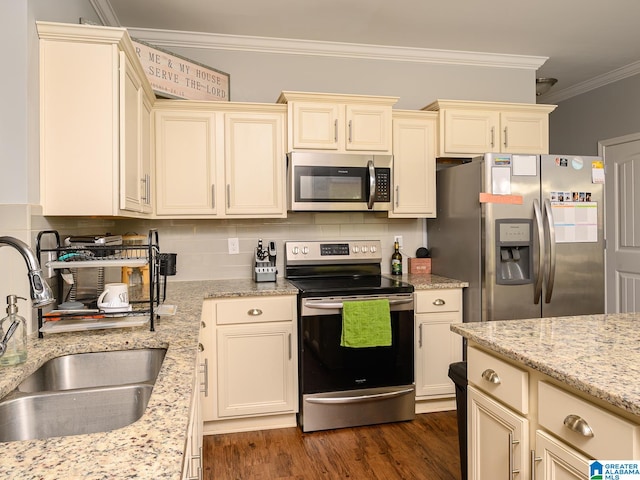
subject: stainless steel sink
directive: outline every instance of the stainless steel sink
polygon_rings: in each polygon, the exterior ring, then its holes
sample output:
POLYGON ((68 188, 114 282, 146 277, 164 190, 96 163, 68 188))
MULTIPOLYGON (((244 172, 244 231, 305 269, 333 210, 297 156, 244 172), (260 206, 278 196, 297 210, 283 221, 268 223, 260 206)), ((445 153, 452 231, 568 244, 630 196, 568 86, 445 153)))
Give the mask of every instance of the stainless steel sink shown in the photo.
POLYGON ((0 442, 48 438, 56 436, 64 436, 108 431, 126 426, 138 420, 144 414, 153 386, 141 384, 98 388, 93 389, 46 392, 17 397, 0 402, 0 442))
POLYGON ((161 367, 166 351, 165 349, 137 349, 117 351, 98 352, 64 355, 50 360, 45 363, 18 386, 18 391, 25 392, 53 391, 148 382, 154 382, 161 367))
POLYGON ((166 349, 140 349, 134 350, 116 351, 66 355, 49 360, 0 401, 0 442, 35 439, 100 432, 121 428, 138 420, 145 411, 157 376, 166 353, 166 349))

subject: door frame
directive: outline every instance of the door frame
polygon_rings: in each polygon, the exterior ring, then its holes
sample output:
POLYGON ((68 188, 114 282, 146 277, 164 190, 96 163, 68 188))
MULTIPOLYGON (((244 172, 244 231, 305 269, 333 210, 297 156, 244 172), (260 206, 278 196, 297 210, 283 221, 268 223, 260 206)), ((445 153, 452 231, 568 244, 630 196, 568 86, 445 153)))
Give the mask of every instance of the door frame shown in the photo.
MULTIPOLYGON (((640 132, 598 141, 598 154, 603 160, 605 167, 604 202, 605 204, 604 219, 605 257, 605 313, 616 313, 614 312, 609 312, 608 297, 609 299, 608 290, 610 287, 608 284, 608 278, 610 278, 609 266, 607 261, 608 255, 608 248, 615 248, 614 243, 607 242, 607 209, 606 205, 611 205, 615 200, 617 192, 610 187, 615 185, 615 181, 613 184, 606 182, 606 176, 611 172, 607 172, 606 151, 608 147, 614 146, 637 141, 640 141, 640 132)), ((616 299, 620 292, 615 291, 616 299)))

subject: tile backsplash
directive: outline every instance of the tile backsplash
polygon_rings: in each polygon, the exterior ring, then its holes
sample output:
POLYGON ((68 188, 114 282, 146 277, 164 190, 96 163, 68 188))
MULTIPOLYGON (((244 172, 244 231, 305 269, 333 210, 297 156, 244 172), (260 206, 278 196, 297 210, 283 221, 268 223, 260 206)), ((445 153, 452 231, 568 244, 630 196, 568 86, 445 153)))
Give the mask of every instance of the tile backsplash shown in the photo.
POLYGON ((73 234, 131 233, 146 234, 150 228, 157 228, 161 252, 177 253, 177 275, 169 280, 196 280, 245 278, 253 276, 253 256, 258 239, 276 242, 278 255, 277 262, 279 276, 284 275, 284 242, 290 240, 324 239, 329 240, 362 239, 373 239, 382 241, 383 255, 382 271, 388 273, 390 269, 390 257, 393 252, 393 240, 395 235, 403 235, 403 250, 406 270, 406 258, 414 255, 416 249, 424 244, 424 221, 417 219, 388 219, 385 214, 359 212, 355 213, 291 213, 287 219, 215 220, 171 220, 103 219, 59 217, 40 217, 34 221, 33 236, 37 234, 36 224, 41 229, 56 229, 63 236, 73 234), (228 254, 228 238, 239 238, 239 254, 228 254))

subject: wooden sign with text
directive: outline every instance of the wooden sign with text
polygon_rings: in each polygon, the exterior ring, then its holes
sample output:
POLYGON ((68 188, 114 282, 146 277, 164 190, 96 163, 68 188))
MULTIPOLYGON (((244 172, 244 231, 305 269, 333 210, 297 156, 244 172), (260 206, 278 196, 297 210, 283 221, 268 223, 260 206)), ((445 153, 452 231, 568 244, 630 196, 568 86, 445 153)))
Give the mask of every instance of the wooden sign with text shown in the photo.
POLYGON ((230 101, 230 74, 205 66, 137 40, 132 40, 134 48, 152 88, 157 95, 163 97, 196 100, 230 101))

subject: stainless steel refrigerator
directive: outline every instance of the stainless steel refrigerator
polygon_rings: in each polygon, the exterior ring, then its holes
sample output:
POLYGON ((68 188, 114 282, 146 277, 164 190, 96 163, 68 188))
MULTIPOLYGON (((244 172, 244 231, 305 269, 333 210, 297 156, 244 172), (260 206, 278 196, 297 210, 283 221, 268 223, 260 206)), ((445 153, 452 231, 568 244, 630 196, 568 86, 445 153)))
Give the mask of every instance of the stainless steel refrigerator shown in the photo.
POLYGON ((470 286, 464 290, 464 322, 604 313, 604 191, 604 166, 601 158, 565 155, 523 155, 488 153, 467 163, 437 171, 437 218, 427 221, 427 237, 432 259, 432 272, 468 282, 470 286))

